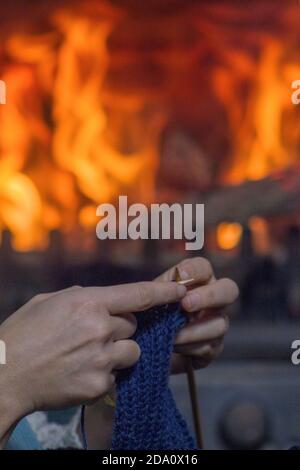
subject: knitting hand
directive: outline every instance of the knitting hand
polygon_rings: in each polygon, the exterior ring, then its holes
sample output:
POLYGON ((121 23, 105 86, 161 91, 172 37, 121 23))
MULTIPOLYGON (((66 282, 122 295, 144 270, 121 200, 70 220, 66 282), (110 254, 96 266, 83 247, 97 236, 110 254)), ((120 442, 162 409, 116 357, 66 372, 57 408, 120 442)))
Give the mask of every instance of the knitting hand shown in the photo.
POLYGON ((172 372, 177 373, 184 370, 184 356, 189 356, 193 358, 193 363, 196 368, 205 367, 222 352, 224 345, 224 338, 229 326, 229 319, 227 314, 220 310, 234 302, 238 296, 238 287, 231 279, 224 279, 216 280, 213 271, 211 264, 204 258, 194 258, 185 260, 159 277, 159 280, 174 280, 175 276, 175 269, 177 266, 182 280, 191 278, 195 279, 197 285, 187 293, 181 302, 183 308, 189 315, 189 321, 187 325, 179 331, 175 343, 175 353, 172 359, 172 372))
POLYGON ((115 371, 132 366, 139 359, 140 351, 138 345, 130 338, 136 330, 136 319, 130 312, 137 312, 167 302, 178 302, 186 293, 186 288, 173 283, 149 282, 119 286, 103 287, 73 288, 52 294, 39 295, 33 299, 0 326, 0 337, 6 344, 8 361, 1 371, 0 378, 1 401, 0 406, 0 447, 3 446, 12 428, 20 418, 36 410, 55 409, 89 402, 108 392, 114 385, 115 371))

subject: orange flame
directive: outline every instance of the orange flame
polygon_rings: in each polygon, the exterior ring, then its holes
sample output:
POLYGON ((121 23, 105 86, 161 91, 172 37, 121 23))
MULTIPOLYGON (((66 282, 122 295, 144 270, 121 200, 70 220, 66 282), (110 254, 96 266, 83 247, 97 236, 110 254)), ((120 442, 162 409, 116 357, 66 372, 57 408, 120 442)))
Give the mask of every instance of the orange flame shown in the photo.
MULTIPOLYGON (((297 161, 300 136, 296 108, 291 105, 291 83, 300 77, 300 62, 293 55, 293 35, 286 41, 264 32, 250 39, 260 51, 255 57, 233 43, 234 34, 225 27, 231 17, 235 25, 237 17, 249 15, 230 2, 219 5, 191 5, 191 11, 186 14, 186 29, 177 34, 181 16, 170 18, 170 33, 168 37, 167 22, 163 19, 157 43, 167 44, 165 49, 157 47, 153 52, 145 51, 145 58, 139 47, 144 45, 142 39, 133 53, 115 56, 109 45, 109 38, 125 15, 104 1, 96 2, 90 0, 71 10, 65 8, 54 11, 50 16, 51 27, 47 33, 12 33, 4 40, 1 79, 7 84, 7 104, 0 107, 0 231, 6 228, 13 232, 15 249, 25 250, 45 246, 49 230, 56 228, 66 232, 79 225, 91 228, 95 223, 95 209, 98 203, 112 201, 120 194, 126 194, 133 199, 148 203, 154 200, 156 177, 159 161, 161 134, 170 118, 182 117, 173 102, 178 95, 182 97, 177 103, 189 101, 182 112, 188 123, 195 119, 195 111, 206 91, 196 89, 199 96, 191 96, 194 70, 206 45, 208 51, 214 51, 215 62, 206 83, 219 105, 215 113, 216 118, 221 105, 226 121, 225 128, 230 144, 228 160, 220 170, 222 182, 235 183, 248 179, 258 179, 297 161), (112 70, 126 69, 128 63, 136 65, 139 59, 143 67, 148 62, 163 71, 157 92, 145 88, 107 87, 107 79, 112 70)), ((238 243, 239 227, 227 226, 222 228, 226 247, 238 243)), ((291 8, 284 16, 285 23, 297 32, 300 9, 291 8)), ((139 23, 129 19, 137 29, 137 39, 147 35, 139 23)), ((207 128, 197 122, 200 141, 207 128)), ((146 31, 152 31, 150 18, 146 31)), ((222 143, 218 154, 224 157, 222 143)), ((216 130, 214 140, 219 140, 216 130)))
POLYGON ((237 90, 238 84, 236 80, 237 76, 225 70, 219 70, 215 77, 216 91, 226 106, 234 145, 230 168, 226 173, 226 180, 233 183, 239 183, 246 179, 254 180, 263 178, 272 171, 281 169, 290 164, 297 161, 298 155, 298 146, 296 138, 289 148, 284 140, 285 118, 287 114, 292 112, 291 95, 291 84, 295 77, 300 76, 300 65, 284 64, 284 57, 285 45, 275 40, 268 38, 264 44, 258 66, 254 71, 253 64, 247 64, 237 61, 236 65, 241 71, 240 84, 251 79, 252 87, 245 104, 245 111, 241 115, 241 100, 237 90))
POLYGON ((2 228, 9 228, 14 236, 14 244, 17 249, 27 249, 44 244, 49 230, 55 228, 70 229, 78 223, 90 226, 97 204, 113 200, 122 192, 148 202, 154 197, 155 173, 158 162, 158 137, 163 126, 164 115, 153 112, 144 130, 145 138, 141 140, 139 127, 132 119, 133 150, 126 153, 118 149, 111 140, 108 127, 107 105, 118 113, 139 115, 147 104, 143 98, 105 96, 103 86, 109 62, 107 47, 107 38, 113 24, 107 20, 98 21, 65 11, 61 11, 54 16, 55 32, 36 37, 32 36, 13 35, 6 43, 6 50, 16 63, 7 65, 3 78, 9 91, 7 105, 1 109, 0 122, 1 127, 0 148, 1 205, 0 218, 2 228))

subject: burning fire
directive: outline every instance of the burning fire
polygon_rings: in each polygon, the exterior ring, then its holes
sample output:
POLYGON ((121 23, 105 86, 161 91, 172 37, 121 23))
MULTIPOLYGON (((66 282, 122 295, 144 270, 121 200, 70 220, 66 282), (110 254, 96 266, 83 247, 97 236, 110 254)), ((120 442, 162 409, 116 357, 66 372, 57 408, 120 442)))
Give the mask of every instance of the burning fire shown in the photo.
MULTIPOLYGON (((146 204, 154 200, 162 132, 172 118, 174 96, 188 96, 190 80, 204 45, 214 60, 208 85, 222 109, 225 120, 224 132, 230 139, 229 156, 224 155, 222 139, 218 151, 223 163, 213 177, 223 183, 237 183, 249 179, 258 179, 295 162, 298 157, 300 130, 296 123, 297 109, 291 105, 291 83, 300 76, 300 58, 296 56, 296 39, 291 32, 285 38, 255 30, 255 19, 251 37, 244 37, 241 26, 235 34, 250 47, 244 50, 234 44, 230 19, 236 24, 239 12, 235 3, 196 6, 187 11, 185 20, 187 31, 192 24, 200 36, 199 43, 187 50, 176 45, 184 35, 180 30, 174 35, 178 18, 171 17, 169 34, 166 21, 162 19, 162 37, 170 43, 163 52, 159 46, 152 54, 139 48, 153 27, 145 15, 145 33, 138 22, 127 18, 125 12, 104 1, 95 2, 91 0, 73 8, 56 9, 49 14, 51 28, 46 28, 44 33, 36 32, 34 16, 23 19, 27 26, 24 32, 11 32, 6 35, 0 54, 1 79, 7 84, 7 104, 0 107, 0 231, 7 228, 13 233, 15 249, 26 250, 45 247, 50 229, 69 231, 79 226, 95 227, 95 211, 98 204, 115 200, 121 194, 126 194, 133 199, 146 204), (137 72, 145 63, 164 70, 165 80, 154 86, 127 87, 112 71, 135 64, 137 72), (114 52, 109 43, 110 36, 127 20, 136 26, 136 49, 123 54, 114 52), (107 86, 109 75, 114 86, 107 86), (249 53, 249 49, 257 48, 254 55, 249 53), (226 156, 228 162, 224 170, 223 161, 226 156)), ((283 21, 289 31, 298 31, 296 16, 300 20, 300 7, 287 8, 283 21)), ((226 247, 241 235, 238 226, 226 226, 226 247)), ((194 109, 201 103, 203 92, 198 89, 194 109)), ((241 18, 253 19, 253 12, 240 11, 241 18)), ((199 141, 206 131, 197 123, 199 131, 199 141)), ((191 107, 187 122, 193 119, 191 107)), ((218 128, 213 139, 218 140, 218 128)), ((220 115, 217 107, 214 116, 220 115)))
POLYGON ((230 168, 226 175, 226 182, 239 183, 247 179, 254 180, 263 178, 273 171, 281 169, 298 160, 299 142, 299 124, 291 119, 297 113, 293 111, 291 101, 291 87, 294 77, 300 76, 300 64, 287 63, 285 57, 286 45, 269 38, 264 42, 256 71, 252 68, 254 64, 241 63, 231 64, 238 69, 236 75, 224 70, 219 70, 215 77, 216 81, 216 91, 227 108, 233 143, 233 151, 230 168), (236 89, 252 79, 254 74, 256 80, 245 103, 244 112, 241 113, 241 98, 236 89), (297 138, 291 140, 291 134, 297 134, 297 138), (289 130, 289 126, 296 126, 289 130))

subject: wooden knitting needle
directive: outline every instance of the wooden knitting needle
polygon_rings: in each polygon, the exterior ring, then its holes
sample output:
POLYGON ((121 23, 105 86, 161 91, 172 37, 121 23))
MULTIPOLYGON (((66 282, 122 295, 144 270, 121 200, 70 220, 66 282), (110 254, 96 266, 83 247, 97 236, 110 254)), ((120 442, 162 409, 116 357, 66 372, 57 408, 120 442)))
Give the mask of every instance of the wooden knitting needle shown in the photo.
MULTIPOLYGON (((200 416, 200 411, 197 394, 197 390, 194 370, 192 360, 193 359, 187 356, 185 361, 186 367, 186 371, 188 382, 189 394, 192 408, 193 420, 197 443, 199 449, 203 449, 203 437, 200 416)), ((184 285, 188 287, 197 284, 197 280, 193 279, 182 280, 179 271, 177 267, 175 270, 175 281, 180 284, 184 285)))

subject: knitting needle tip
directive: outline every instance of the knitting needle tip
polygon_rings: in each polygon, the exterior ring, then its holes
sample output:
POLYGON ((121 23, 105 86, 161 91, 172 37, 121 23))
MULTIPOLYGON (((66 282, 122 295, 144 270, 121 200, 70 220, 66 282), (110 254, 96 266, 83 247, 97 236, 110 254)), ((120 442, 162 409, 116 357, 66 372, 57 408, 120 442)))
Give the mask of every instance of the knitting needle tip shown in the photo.
POLYGON ((197 282, 194 278, 184 279, 181 278, 178 268, 176 266, 175 271, 175 282, 176 282, 181 285, 183 285, 187 287, 191 286, 197 283, 197 282))

